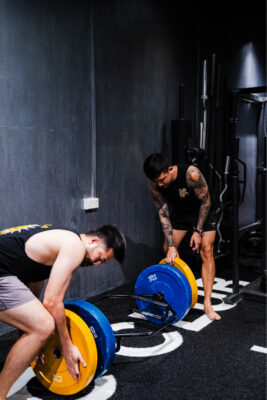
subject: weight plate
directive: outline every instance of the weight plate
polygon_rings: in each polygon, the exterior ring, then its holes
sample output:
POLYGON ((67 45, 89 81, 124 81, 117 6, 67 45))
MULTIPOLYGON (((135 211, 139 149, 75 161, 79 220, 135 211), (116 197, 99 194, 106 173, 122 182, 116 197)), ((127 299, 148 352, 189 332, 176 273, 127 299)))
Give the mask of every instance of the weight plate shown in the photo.
MULTIPOLYGON (((191 308, 193 308, 197 301, 198 297, 198 289, 195 277, 192 271, 188 265, 180 258, 176 257, 173 265, 177 268, 185 275, 188 280, 191 287, 192 293, 192 301, 191 308)), ((160 261, 160 264, 169 265, 166 261, 166 257, 160 261)))
POLYGON ((116 347, 115 336, 111 326, 108 320, 104 314, 94 305, 86 301, 82 300, 76 300, 65 303, 65 307, 73 311, 79 315, 86 323, 90 329, 94 337, 96 343, 98 354, 98 363, 95 375, 95 379, 96 378, 104 374, 111 366, 114 360, 115 356, 115 351, 116 347))
POLYGON ((52 392, 61 395, 69 395, 77 393, 86 387, 94 377, 97 365, 97 350, 95 341, 91 332, 87 325, 83 320, 83 319, 70 310, 65 310, 67 324, 73 344, 78 347, 81 354, 87 365, 85 369, 80 362, 79 368, 81 375, 79 382, 74 381, 71 375, 69 374, 58 335, 55 333, 51 335, 43 351, 44 355, 44 365, 34 362, 31 365, 36 376, 43 385, 52 392))
MULTIPOLYGON (((135 286, 135 294, 148 295, 154 295, 159 292, 164 294, 164 298, 177 314, 177 318, 172 322, 174 323, 183 318, 189 312, 192 301, 192 293, 190 285, 183 273, 173 266, 157 264, 147 268, 138 276, 135 286)), ((163 307, 148 303, 142 300, 137 300, 137 304, 140 311, 162 317, 164 316, 164 307, 163 307)), ((171 319, 172 315, 170 312, 169 315, 165 321, 161 321, 155 317, 145 314, 146 318, 153 323, 159 324, 171 319)))

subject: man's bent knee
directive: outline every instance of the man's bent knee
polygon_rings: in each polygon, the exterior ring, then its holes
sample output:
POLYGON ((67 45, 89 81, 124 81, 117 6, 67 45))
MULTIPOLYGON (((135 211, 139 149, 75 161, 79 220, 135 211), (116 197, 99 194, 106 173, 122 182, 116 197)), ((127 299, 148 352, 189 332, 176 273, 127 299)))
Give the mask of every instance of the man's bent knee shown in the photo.
POLYGON ((33 331, 40 336, 40 339, 44 341, 48 339, 48 338, 55 330, 55 322, 52 316, 48 313, 46 318, 42 319, 42 320, 38 326, 36 326, 36 330, 33 331))
POLYGON ((206 245, 201 245, 201 249, 200 251, 201 257, 205 258, 206 259, 214 258, 213 257, 213 246, 209 244, 204 244, 206 245))

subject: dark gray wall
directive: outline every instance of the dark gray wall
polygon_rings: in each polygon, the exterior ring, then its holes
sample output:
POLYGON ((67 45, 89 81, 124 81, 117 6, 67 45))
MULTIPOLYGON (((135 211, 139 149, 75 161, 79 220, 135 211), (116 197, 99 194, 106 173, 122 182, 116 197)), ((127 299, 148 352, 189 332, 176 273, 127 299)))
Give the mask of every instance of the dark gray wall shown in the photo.
POLYGON ((194 106, 195 72, 196 58, 194 50, 194 41, 189 26, 184 30, 183 26, 176 27, 176 22, 163 2, 139 1, 94 2, 96 78, 97 152, 97 192, 100 198, 100 208, 99 213, 103 219, 119 225, 123 230, 129 240, 128 255, 124 270, 127 279, 133 279, 144 266, 151 265, 159 260, 161 249, 160 230, 148 189, 148 183, 144 176, 142 168, 144 158, 153 152, 165 151, 168 156, 170 152, 170 122, 178 116, 178 84, 183 82, 186 88, 187 104, 186 112, 188 116, 194 115, 194 106), (188 39, 191 51, 185 51, 188 39))
POLYGON ((177 118, 178 102, 178 84, 184 82, 186 90, 186 113, 188 118, 194 117, 194 99, 196 54, 194 44, 194 35, 190 26, 177 26, 171 10, 161 1, 100 1, 70 0, 66 1, 0 0, 0 151, 1 167, 0 174, 1 190, 0 225, 2 229, 13 226, 31 223, 59 223, 83 231, 105 223, 115 224, 126 234, 128 245, 128 255, 123 267, 116 262, 111 264, 76 272, 67 294, 68 298, 89 296, 105 291, 135 278, 143 268, 157 262, 161 257, 161 237, 158 219, 154 210, 142 168, 144 158, 152 152, 160 150, 170 154, 170 120, 177 118), (96 156, 96 194, 101 204, 97 211, 85 212, 81 209, 81 199, 93 193, 91 187, 94 162, 96 156), (96 89, 96 152, 92 140, 92 82, 96 89), (95 82, 92 81, 92 60, 95 61, 95 82), (92 31, 95 54, 91 53, 92 31))
POLYGON ((90 169, 89 101, 89 62, 90 54, 88 46, 90 27, 88 23, 88 3, 80 0, 77 7, 74 1, 59 1, 55 2, 39 1, 0 1, 0 11, 0 99, 1 159, 2 167, 0 172, 1 190, 1 209, 0 214, 2 227, 23 224, 37 221, 41 223, 48 221, 56 223, 67 223, 77 227, 85 217, 81 214, 80 200, 88 190, 88 177, 90 169))

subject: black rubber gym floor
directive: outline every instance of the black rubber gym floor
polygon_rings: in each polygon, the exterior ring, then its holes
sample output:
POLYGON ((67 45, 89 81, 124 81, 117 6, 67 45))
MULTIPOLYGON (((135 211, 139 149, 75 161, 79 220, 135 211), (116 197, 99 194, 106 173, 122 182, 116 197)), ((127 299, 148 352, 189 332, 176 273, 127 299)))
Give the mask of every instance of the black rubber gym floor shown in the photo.
MULTIPOLYGON (((224 305, 221 299, 229 293, 230 270, 217 274, 214 289, 214 301, 222 318, 221 321, 210 322, 201 310, 203 299, 200 279, 198 279, 199 299, 195 308, 191 310, 184 320, 153 337, 127 338, 122 340, 121 347, 110 370, 102 377, 98 379, 77 395, 67 396, 58 396, 43 388, 29 368, 12 389, 8 398, 14 400, 58 399, 66 398, 73 399, 103 400, 107 399, 118 400, 134 399, 139 400, 195 400, 266 400, 266 311, 265 304, 244 300, 233 306, 224 305)), ((108 318, 114 330, 133 329, 132 325, 122 323, 130 320, 126 301, 108 299, 96 304, 108 318)), ((0 369, 12 343, 16 340, 17 332, 13 331, 0 337, 0 369)), ((111 293, 133 293, 133 285, 129 284, 117 289, 111 293)))

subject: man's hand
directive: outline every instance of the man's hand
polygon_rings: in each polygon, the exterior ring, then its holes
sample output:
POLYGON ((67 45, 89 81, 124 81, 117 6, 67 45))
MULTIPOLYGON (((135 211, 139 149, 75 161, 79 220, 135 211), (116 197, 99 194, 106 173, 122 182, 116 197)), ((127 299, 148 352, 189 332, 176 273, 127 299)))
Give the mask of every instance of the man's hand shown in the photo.
POLYGON ((67 367, 67 368, 73 379, 77 382, 81 377, 81 376, 79 368, 79 363, 80 361, 84 368, 88 367, 87 366, 86 363, 82 357, 82 356, 79 350, 76 346, 72 345, 68 350, 65 350, 64 355, 67 367))
POLYGON ((175 247, 176 246, 172 246, 168 248, 168 251, 166 257, 166 262, 169 264, 173 264, 175 260, 176 257, 179 257, 179 255, 175 247))
POLYGON ((199 249, 201 242, 201 236, 198 232, 194 232, 191 237, 190 243, 190 247, 191 246, 193 251, 195 251, 199 249))

